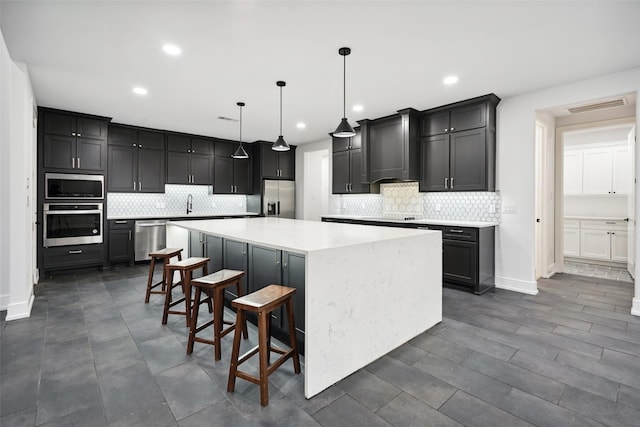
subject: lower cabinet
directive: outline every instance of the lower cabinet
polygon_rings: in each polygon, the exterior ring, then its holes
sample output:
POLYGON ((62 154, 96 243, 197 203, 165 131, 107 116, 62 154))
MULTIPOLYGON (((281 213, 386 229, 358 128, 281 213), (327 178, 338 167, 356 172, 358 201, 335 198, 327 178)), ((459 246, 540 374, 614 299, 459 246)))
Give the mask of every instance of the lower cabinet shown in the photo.
POLYGON ((133 264, 134 260, 134 220, 108 220, 108 257, 109 263, 126 262, 133 264))
MULTIPOLYGON (((248 258, 247 254, 248 250, 248 243, 226 239, 222 239, 223 263, 223 268, 244 271, 247 273, 242 280, 242 286, 245 293, 249 293, 249 286, 247 277, 248 275, 248 258)), ((224 295, 230 300, 236 298, 235 290, 230 287, 224 295)))
POLYGON ((627 251, 628 237, 627 222, 623 220, 569 219, 564 219, 564 247, 563 252, 564 256, 592 260, 612 262, 626 263, 628 258, 627 251))
MULTIPOLYGON (((206 257, 210 258, 207 268, 209 274, 217 271, 223 269, 223 257, 222 238, 218 236, 214 236, 194 231, 191 231, 189 235, 189 257, 206 257)), ((196 278, 202 276, 202 270, 198 270, 193 277, 196 278)))
POLYGON ((43 267, 44 271, 56 270, 61 269, 96 266, 103 267, 105 259, 105 249, 104 244, 90 244, 86 245, 74 245, 44 248, 43 251, 43 267))

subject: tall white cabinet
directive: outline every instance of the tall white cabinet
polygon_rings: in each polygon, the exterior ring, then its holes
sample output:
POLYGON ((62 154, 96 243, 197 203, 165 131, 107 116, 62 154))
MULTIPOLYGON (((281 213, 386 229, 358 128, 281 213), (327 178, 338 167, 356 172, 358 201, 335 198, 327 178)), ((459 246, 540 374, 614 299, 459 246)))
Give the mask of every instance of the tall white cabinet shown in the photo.
POLYGON ((566 148, 564 152, 564 195, 625 195, 629 193, 631 184, 631 160, 627 146, 620 143, 612 143, 591 147, 579 146, 566 148))

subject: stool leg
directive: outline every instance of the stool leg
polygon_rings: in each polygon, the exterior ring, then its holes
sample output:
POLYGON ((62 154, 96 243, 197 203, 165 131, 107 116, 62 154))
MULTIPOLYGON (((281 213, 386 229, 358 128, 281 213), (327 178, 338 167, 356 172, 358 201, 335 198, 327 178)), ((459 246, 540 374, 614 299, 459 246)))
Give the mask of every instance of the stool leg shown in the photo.
MULTIPOLYGON (((216 287, 214 291, 214 308, 213 312, 214 324, 214 346, 215 360, 221 360, 221 334, 223 327, 224 320, 223 309, 223 301, 224 289, 220 287, 216 287)), ((209 303, 211 300, 209 298, 209 303)))
POLYGON ((195 297, 194 301, 195 301, 191 318, 189 335, 187 349, 187 354, 192 354, 194 345, 194 341, 196 333, 198 315, 199 311, 199 303, 201 295, 201 288, 197 286, 195 293, 195 297))
POLYGON ((259 317, 258 321, 259 343, 259 367, 260 389, 260 400, 262 406, 268 406, 268 358, 270 351, 267 337, 268 335, 268 323, 270 320, 269 312, 260 311, 258 315, 259 317))
POLYGON ((171 303, 172 295, 172 290, 173 286, 172 282, 173 272, 169 268, 165 266, 164 268, 165 272, 164 274, 166 277, 166 283, 165 300, 163 312, 162 323, 163 325, 167 325, 169 307, 171 303))
MULTIPOLYGON (((241 282, 239 279, 236 283, 237 297, 241 297, 244 295, 241 282)), ((243 335, 244 339, 248 339, 248 331, 246 323, 246 318, 245 318, 242 324, 243 330, 243 335)), ((236 322, 240 321, 238 320, 240 319, 236 318, 236 322)))
POLYGON ((287 302, 287 308, 289 329, 290 341, 290 345, 293 351, 292 358, 293 356, 294 370, 296 374, 300 373, 300 365, 298 352, 295 326, 293 308, 293 299, 289 298, 287 302))
POLYGON ((150 294, 151 288, 153 281, 153 276, 155 265, 155 257, 151 257, 151 260, 149 270, 147 287, 145 297, 145 303, 148 303, 150 298, 150 294))
POLYGON ((163 263, 163 269, 162 286, 161 288, 163 292, 166 292, 166 279, 167 271, 165 267, 170 263, 170 259, 168 258, 164 258, 163 263))
POLYGON ((238 362, 239 353, 240 347, 240 338, 242 330, 241 324, 245 322, 245 314, 243 309, 237 308, 237 318, 235 327, 234 336, 230 366, 228 382, 227 389, 228 392, 234 392, 238 362))
POLYGON ((184 287, 185 303, 185 308, 186 326, 189 327, 191 322, 192 312, 193 306, 192 308, 191 291, 191 282, 192 272, 189 270, 187 270, 184 275, 185 279, 184 287))

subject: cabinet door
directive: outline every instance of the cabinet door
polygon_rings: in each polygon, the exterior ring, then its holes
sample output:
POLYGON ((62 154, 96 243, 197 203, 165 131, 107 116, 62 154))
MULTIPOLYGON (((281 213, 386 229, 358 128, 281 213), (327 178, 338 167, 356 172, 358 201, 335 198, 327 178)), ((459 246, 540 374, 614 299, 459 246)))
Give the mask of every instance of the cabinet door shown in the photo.
POLYGON ((280 178, 293 179, 295 178, 295 149, 291 148, 289 151, 283 152, 278 153, 278 167, 280 171, 280 178))
POLYGON ((453 191, 475 191, 487 189, 486 170, 487 166, 486 161, 486 132, 484 128, 472 130, 452 133, 450 137, 450 177, 449 188, 453 191))
POLYGON ((189 257, 204 257, 204 242, 205 236, 203 233, 196 231, 189 231, 189 257))
POLYGON ((444 280, 453 282, 464 285, 473 286, 477 283, 478 279, 477 275, 478 267, 477 261, 478 255, 477 243, 463 241, 443 240, 443 276, 444 280))
POLYGON ((106 140, 107 138, 107 131, 108 127, 107 123, 103 120, 94 119, 79 117, 76 120, 76 136, 84 138, 88 138, 106 140))
POLYGON ((45 113, 44 118, 44 133, 48 134, 66 136, 75 136, 76 128, 76 119, 74 116, 63 114, 49 113, 45 113))
POLYGON ((172 184, 189 184, 190 182, 189 178, 190 172, 190 161, 191 157, 189 153, 174 151, 176 152, 169 151, 167 154, 167 183, 172 184))
POLYGON ((235 188, 235 192, 239 194, 251 194, 252 190, 251 171, 251 155, 249 159, 234 159, 233 173, 233 177, 235 188))
POLYGON ((279 166, 278 165, 278 152, 271 150, 271 144, 260 144, 261 166, 261 172, 263 178, 279 178, 278 173, 279 166))
POLYGON ((419 191, 424 192, 447 191, 449 187, 449 135, 444 134, 442 135, 430 136, 421 140, 420 149, 421 160, 420 165, 420 174, 419 191), (445 188, 445 181, 447 185, 445 188))
MULTIPOLYGON (((134 192, 134 184, 137 180, 137 148, 130 145, 108 145, 108 162, 107 185, 107 191, 112 192, 134 192)), ((137 182, 135 187, 137 190, 137 182)))
POLYGON ((437 135, 447 133, 449 132, 450 114, 448 110, 428 114, 424 115, 421 120, 421 135, 426 136, 437 135))
POLYGON ((191 138, 191 153, 201 154, 204 155, 208 155, 212 154, 213 150, 213 144, 211 140, 199 138, 191 138))
POLYGON ((568 150, 564 152, 563 176, 564 180, 563 179, 564 195, 577 195, 582 194, 583 190, 582 185, 583 155, 582 151, 574 150, 568 150))
POLYGON ((186 153, 190 152, 191 141, 188 136, 172 134, 167 134, 167 150, 177 152, 186 153))
POLYGON ((138 131, 137 139, 139 148, 153 149, 160 150, 165 150, 165 137, 164 133, 160 132, 148 131, 138 131))
MULTIPOLYGON (((282 252, 279 250, 253 245, 249 245, 249 254, 248 259, 249 265, 248 269, 249 273, 249 288, 248 292, 253 292, 272 284, 282 284, 281 262, 282 252)), ((279 308, 271 312, 272 325, 282 328, 282 309, 279 308)))
POLYGON ((130 147, 137 146, 137 132, 133 129, 116 126, 114 125, 109 127, 109 132, 108 145, 120 145, 130 147))
POLYGON ((193 177, 192 184, 202 184, 209 185, 213 184, 212 173, 212 162, 210 154, 195 154, 191 153, 191 173, 193 177))
POLYGON ((579 257, 580 255, 580 230, 577 228, 566 228, 565 226, 564 231, 564 251, 563 249, 564 256, 579 257))
POLYGON ((369 156, 370 178, 372 182, 386 178, 394 178, 401 177, 405 168, 405 150, 403 142, 402 123, 401 117, 394 117, 379 123, 375 123, 370 126, 368 144, 369 156))
POLYGON ((369 184, 362 184, 362 149, 351 149, 350 152, 350 179, 351 185, 350 187, 351 193, 370 193, 370 188, 369 184))
POLYGON ((134 260, 134 256, 133 233, 131 228, 118 228, 109 230, 109 250, 108 250, 110 262, 128 262, 132 263, 134 260))
POLYGON ((350 152, 348 151, 333 152, 332 179, 332 194, 343 194, 348 193, 348 185, 350 182, 350 152))
POLYGON ((612 190, 612 175, 613 177, 612 167, 613 161, 612 156, 612 152, 610 148, 599 148, 595 149, 589 149, 584 151, 583 164, 583 194, 611 194, 612 190))
MULTIPOLYGON (((283 252, 282 257, 282 284, 285 286, 296 288, 296 293, 293 300, 294 310, 294 318, 298 339, 304 341, 305 321, 305 256, 288 252, 283 252)), ((289 326, 285 323, 283 327, 286 331, 289 326)), ((284 322, 286 322, 286 317, 283 317, 284 322)))
POLYGON ((610 232, 605 230, 586 229, 582 229, 580 236, 580 256, 583 257, 597 259, 609 260, 611 251, 610 248, 610 232))
POLYGON ((450 117, 450 132, 455 132, 478 128, 486 126, 486 106, 483 102, 479 104, 475 104, 452 109, 450 117))
MULTIPOLYGON (((208 269, 209 273, 213 273, 223 269, 223 239, 218 236, 205 235, 204 241, 205 251, 204 256, 210 258, 210 262, 208 264, 208 269)), ((232 290, 235 298, 236 297, 235 293, 235 286, 232 290)))
POLYGON ((332 137, 332 148, 333 152, 342 151, 344 151, 350 148, 351 142, 351 138, 346 138, 332 137))
POLYGON ((44 145, 43 164, 45 168, 72 169, 75 164, 76 151, 75 147, 75 137, 70 136, 44 135, 44 145))
POLYGON ((233 193, 234 179, 234 159, 230 157, 222 157, 216 156, 214 159, 214 169, 213 192, 216 194, 229 194, 233 193))
MULTIPOLYGON (((242 242, 227 239, 223 239, 222 243, 223 245, 223 268, 243 271, 247 272, 247 244, 242 242)), ((245 294, 249 293, 247 276, 246 275, 240 280, 245 294)), ((225 293, 225 298, 227 297, 225 293)))
POLYGON ((165 189, 165 150, 138 148, 138 191, 149 193, 164 193, 165 189))
POLYGON ((621 147, 615 147, 612 154, 613 160, 612 171, 613 175, 612 192, 616 194, 629 194, 632 188, 631 165, 632 160, 629 154, 629 149, 625 146, 621 147))
POLYGON ((76 139, 77 148, 76 155, 76 169, 95 171, 104 171, 106 167, 107 149, 107 145, 105 140, 93 139, 81 137, 76 139))
POLYGON ((627 262, 628 258, 627 253, 628 239, 628 235, 626 231, 611 231, 610 237, 611 253, 611 261, 623 262, 627 262))

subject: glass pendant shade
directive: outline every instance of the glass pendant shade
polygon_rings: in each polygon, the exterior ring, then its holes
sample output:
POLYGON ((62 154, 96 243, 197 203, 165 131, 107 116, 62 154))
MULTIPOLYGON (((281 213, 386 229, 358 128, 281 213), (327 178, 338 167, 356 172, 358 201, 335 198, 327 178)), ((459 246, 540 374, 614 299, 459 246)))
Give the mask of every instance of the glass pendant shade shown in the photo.
POLYGON ((232 155, 231 157, 237 159, 245 159, 249 158, 248 154, 242 145, 242 109, 245 105, 245 103, 243 102, 238 102, 237 104, 240 108, 239 125, 240 123, 239 145, 238 147, 232 155))
POLYGON ((342 118, 342 119, 339 125, 333 133, 333 136, 342 138, 355 136, 357 134, 356 133, 348 121, 347 118, 342 118))
POLYGON ((277 151, 286 151, 290 150, 290 146, 288 144, 284 139, 282 135, 282 89, 287 83, 283 81, 277 81, 276 83, 280 90, 280 134, 277 140, 272 146, 272 150, 277 151))

